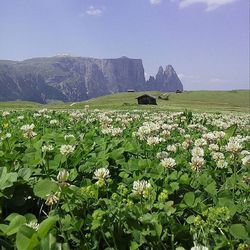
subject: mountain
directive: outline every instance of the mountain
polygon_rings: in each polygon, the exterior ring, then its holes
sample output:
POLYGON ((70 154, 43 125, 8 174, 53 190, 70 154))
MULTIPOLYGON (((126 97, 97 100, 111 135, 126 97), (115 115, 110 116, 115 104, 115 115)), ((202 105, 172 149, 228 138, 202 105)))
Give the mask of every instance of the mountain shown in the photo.
POLYGON ((181 91, 183 91, 183 86, 181 82, 172 65, 167 65, 164 71, 162 66, 160 66, 158 72, 155 77, 151 76, 150 76, 148 81, 146 83, 146 89, 149 90, 157 90, 165 92, 174 92, 178 90, 181 91))
POLYGON ((45 103, 51 100, 72 101, 80 101, 107 94, 126 91, 129 89, 133 89, 137 91, 146 90, 153 90, 174 91, 183 89, 182 85, 172 66, 168 66, 164 72, 161 66, 155 78, 151 77, 149 81, 145 81, 143 64, 141 59, 132 59, 125 57, 114 59, 100 59, 79 57, 63 56, 57 56, 53 57, 28 59, 23 61, 16 61, 0 60, 0 101, 25 100, 45 103))

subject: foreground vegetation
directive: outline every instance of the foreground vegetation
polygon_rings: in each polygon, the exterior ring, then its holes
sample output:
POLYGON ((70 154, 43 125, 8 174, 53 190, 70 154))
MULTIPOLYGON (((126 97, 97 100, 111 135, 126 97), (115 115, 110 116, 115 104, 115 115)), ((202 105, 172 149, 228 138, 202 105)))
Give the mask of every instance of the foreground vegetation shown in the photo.
POLYGON ((87 101, 78 103, 52 103, 45 105, 29 102, 0 102, 0 109, 35 109, 39 108, 60 109, 77 109, 84 108, 85 105, 89 105, 92 108, 104 109, 108 110, 112 109, 119 110, 135 110, 133 109, 160 111, 160 110, 175 111, 181 111, 187 108, 192 111, 205 112, 220 112, 225 111, 229 112, 233 111, 238 112, 250 112, 250 90, 234 90, 232 91, 190 91, 179 94, 173 93, 150 92, 118 93, 114 94, 91 99, 87 101), (146 93, 156 96, 158 105, 157 106, 139 105, 137 103, 136 96, 146 93), (168 100, 163 100, 167 97, 168 95, 168 100), (157 99, 160 95, 161 99, 157 99))
POLYGON ((249 213, 250 209, 249 182, 250 150, 249 135, 249 116, 245 115, 192 113, 187 111, 178 113, 154 112, 104 112, 96 110, 90 111, 86 106, 85 110, 68 112, 47 110, 0 112, 0 245, 5 249, 167 249, 226 249, 249 250, 250 240, 249 236, 250 230, 249 213))

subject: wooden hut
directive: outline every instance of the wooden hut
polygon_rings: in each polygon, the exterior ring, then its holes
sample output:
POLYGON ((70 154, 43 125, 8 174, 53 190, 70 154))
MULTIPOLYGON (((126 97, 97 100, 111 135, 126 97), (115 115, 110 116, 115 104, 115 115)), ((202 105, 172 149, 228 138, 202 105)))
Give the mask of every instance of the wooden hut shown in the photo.
POLYGON ((138 104, 143 105, 157 105, 156 101, 156 97, 146 94, 142 95, 136 98, 138 102, 138 104))
POLYGON ((176 90, 176 93, 182 93, 182 90, 176 90))
POLYGON ((133 89, 128 89, 127 92, 135 92, 135 90, 133 89))

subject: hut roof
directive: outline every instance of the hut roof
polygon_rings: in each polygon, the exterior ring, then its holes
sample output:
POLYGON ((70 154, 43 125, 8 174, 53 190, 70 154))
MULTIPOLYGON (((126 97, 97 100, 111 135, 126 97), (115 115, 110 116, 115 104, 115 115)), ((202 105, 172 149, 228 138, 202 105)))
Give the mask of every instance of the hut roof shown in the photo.
POLYGON ((157 99, 157 97, 147 94, 144 94, 135 98, 138 99, 144 97, 149 97, 155 99, 157 99))

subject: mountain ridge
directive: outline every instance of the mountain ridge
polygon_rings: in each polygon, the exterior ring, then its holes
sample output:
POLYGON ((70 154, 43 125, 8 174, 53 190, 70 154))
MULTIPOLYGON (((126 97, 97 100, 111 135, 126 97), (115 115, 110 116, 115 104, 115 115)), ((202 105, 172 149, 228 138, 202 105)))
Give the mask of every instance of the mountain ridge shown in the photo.
POLYGON ((105 59, 100 59, 89 57, 78 57, 63 55, 50 57, 41 57, 26 59, 22 61, 4 60, 0 60, 0 101, 24 100, 45 103, 51 100, 72 101, 83 101, 95 97, 118 92, 123 92, 133 88, 136 91, 152 90, 169 91, 183 90, 183 86, 172 66, 168 65, 162 75, 162 80, 155 78, 145 81, 144 70, 142 59, 137 59, 125 57, 105 59), (170 70, 167 72, 167 67, 170 70))

